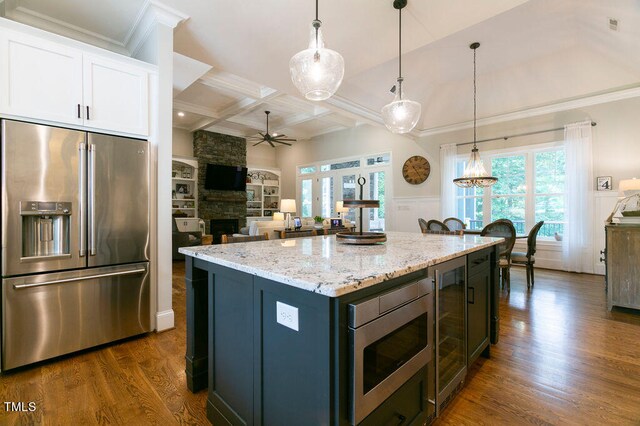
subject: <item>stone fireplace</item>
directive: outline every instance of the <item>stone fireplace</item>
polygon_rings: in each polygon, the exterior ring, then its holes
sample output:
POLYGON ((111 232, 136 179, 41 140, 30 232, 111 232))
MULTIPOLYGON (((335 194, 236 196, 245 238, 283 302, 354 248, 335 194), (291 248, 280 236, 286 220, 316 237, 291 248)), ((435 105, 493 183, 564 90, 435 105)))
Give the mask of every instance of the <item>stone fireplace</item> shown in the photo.
POLYGON ((205 189, 207 164, 212 164, 232 166, 246 166, 246 139, 238 137, 205 131, 194 132, 194 155, 198 160, 198 193, 200 198, 199 203, 198 214, 208 227, 207 234, 213 234, 215 243, 216 237, 212 227, 215 220, 223 222, 229 220, 235 221, 235 227, 231 232, 228 226, 217 237, 218 244, 222 234, 238 232, 239 227, 245 226, 247 213, 246 206, 246 191, 229 191, 205 189))
POLYGON ((225 234, 233 234, 239 232, 239 219, 211 219, 209 225, 210 232, 208 233, 212 235, 212 244, 221 244, 221 236, 225 234))

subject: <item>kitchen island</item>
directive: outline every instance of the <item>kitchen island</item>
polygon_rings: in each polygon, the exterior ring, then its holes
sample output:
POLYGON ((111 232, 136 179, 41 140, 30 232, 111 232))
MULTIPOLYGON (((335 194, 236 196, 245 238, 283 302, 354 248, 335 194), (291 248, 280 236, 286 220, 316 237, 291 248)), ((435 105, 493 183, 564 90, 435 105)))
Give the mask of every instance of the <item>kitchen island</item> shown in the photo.
POLYGON ((393 418, 408 419, 407 424, 424 422, 441 407, 434 400, 438 396, 438 342, 460 340, 458 356, 464 367, 457 375, 459 385, 466 374, 466 366, 480 354, 489 355, 489 340, 496 344, 498 335, 497 288, 494 247, 501 239, 472 236, 453 236, 387 232, 387 243, 368 246, 342 245, 330 236, 180 248, 186 256, 187 332, 186 374, 189 388, 194 391, 208 387, 207 414, 213 424, 379 424, 393 418), (461 330, 458 336, 438 336, 438 317, 468 317, 470 326, 461 330), (459 293, 458 316, 444 311, 442 295, 448 297, 459 293), (358 353, 361 337, 381 334, 358 353), (444 270, 452 266, 453 282, 444 270), (400 327, 389 327, 395 321, 404 321, 400 327))

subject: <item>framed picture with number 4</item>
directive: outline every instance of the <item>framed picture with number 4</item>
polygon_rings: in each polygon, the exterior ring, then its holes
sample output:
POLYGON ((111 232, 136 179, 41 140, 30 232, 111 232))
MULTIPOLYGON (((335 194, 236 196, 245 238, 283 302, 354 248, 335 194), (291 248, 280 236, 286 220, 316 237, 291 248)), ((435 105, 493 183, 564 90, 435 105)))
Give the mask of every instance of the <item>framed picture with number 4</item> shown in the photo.
POLYGON ((612 177, 610 176, 601 176, 597 177, 597 190, 600 191, 605 191, 612 190, 612 177))

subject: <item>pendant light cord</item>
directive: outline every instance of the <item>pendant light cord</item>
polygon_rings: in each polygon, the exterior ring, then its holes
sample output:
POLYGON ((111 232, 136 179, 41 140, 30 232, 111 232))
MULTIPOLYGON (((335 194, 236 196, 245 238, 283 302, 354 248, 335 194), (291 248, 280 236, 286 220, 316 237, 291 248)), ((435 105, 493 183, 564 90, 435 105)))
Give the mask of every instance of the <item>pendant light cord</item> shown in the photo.
POLYGON ((315 33, 316 53, 317 56, 318 44, 318 34, 319 24, 320 22, 318 18, 319 14, 318 10, 318 6, 319 0, 316 0, 315 19, 314 23, 315 33))
POLYGON ((473 62, 473 82, 474 112, 474 119, 473 124, 474 132, 473 136, 474 144, 474 149, 476 149, 476 95, 476 49, 473 49, 473 53, 474 57, 473 62))
POLYGON ((402 8, 398 8, 399 14, 399 48, 398 46, 399 54, 399 63, 398 80, 397 78, 398 86, 398 93, 399 99, 402 99, 402 84, 403 80, 402 73, 401 59, 402 53, 402 20, 401 16, 402 8))
POLYGON ((398 72, 399 78, 402 78, 401 57, 402 55, 402 34, 401 30, 402 26, 402 22, 401 15, 402 9, 399 9, 399 74, 398 72))

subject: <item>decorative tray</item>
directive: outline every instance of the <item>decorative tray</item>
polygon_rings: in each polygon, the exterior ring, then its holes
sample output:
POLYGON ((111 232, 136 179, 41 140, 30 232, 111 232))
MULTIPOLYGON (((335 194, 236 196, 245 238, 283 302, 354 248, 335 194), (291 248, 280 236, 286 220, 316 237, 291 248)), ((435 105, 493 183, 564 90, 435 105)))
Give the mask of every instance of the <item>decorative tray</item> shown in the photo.
POLYGON ((341 232, 336 234, 336 241, 346 244, 363 245, 379 243, 382 243, 386 241, 386 234, 377 232, 341 232))

